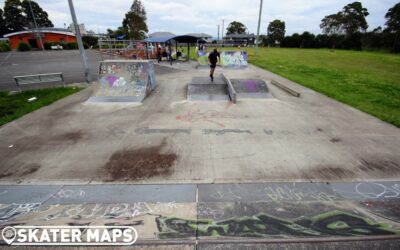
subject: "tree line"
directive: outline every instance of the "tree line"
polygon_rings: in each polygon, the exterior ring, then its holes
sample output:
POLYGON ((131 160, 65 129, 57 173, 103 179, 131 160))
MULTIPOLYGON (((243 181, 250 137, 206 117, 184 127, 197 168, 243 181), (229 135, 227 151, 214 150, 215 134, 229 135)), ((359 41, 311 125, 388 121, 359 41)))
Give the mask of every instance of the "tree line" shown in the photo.
POLYGON ((6 0, 4 4, 4 10, 0 8, 0 37, 8 33, 21 31, 29 29, 35 28, 32 13, 34 13, 36 22, 38 27, 55 27, 51 21, 48 16, 48 13, 42 9, 38 3, 34 1, 24 0, 6 0))
POLYGON ((285 36, 285 22, 280 20, 275 20, 269 23, 267 35, 262 37, 262 43, 267 46, 276 46, 292 48, 324 48, 351 49, 360 50, 364 49, 375 50, 389 50, 393 52, 400 52, 400 3, 398 3, 388 10, 385 16, 386 22, 384 28, 378 27, 367 33, 368 25, 366 18, 369 14, 368 10, 362 6, 362 2, 353 2, 343 7, 343 9, 337 13, 326 16, 321 20, 320 28, 322 29, 322 34, 315 35, 306 31, 301 34, 296 33, 290 36, 285 36))

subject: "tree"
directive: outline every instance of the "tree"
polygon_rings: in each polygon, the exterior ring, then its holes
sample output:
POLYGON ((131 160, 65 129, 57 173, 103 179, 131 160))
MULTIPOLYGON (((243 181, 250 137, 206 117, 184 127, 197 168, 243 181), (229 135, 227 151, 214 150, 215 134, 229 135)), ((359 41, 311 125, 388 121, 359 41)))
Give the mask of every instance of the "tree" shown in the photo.
POLYGON ((126 30, 129 35, 130 38, 139 40, 144 39, 144 36, 143 31, 148 33, 148 30, 146 22, 147 18, 146 16, 146 12, 140 0, 134 0, 132 5, 130 9, 126 14, 122 24, 123 24, 123 28, 126 30))
POLYGON ((393 52, 397 52, 400 51, 399 39, 400 33, 400 3, 397 3, 394 7, 390 8, 385 16, 386 20, 387 18, 386 24, 387 28, 384 30, 387 32, 395 34, 392 50, 393 52))
POLYGON ((366 19, 365 19, 369 14, 367 9, 362 7, 362 3, 358 2, 354 2, 343 7, 343 11, 341 11, 336 14, 329 15, 324 17, 321 22, 320 27, 323 31, 324 34, 334 35, 333 34, 337 35, 346 34, 347 37, 351 37, 353 35, 358 32, 364 32, 367 30, 368 26, 366 19))
POLYGON ((3 37, 3 35, 8 33, 6 28, 5 23, 3 16, 3 11, 0 7, 0 37, 3 37))
POLYGON ((275 20, 269 23, 267 32, 268 40, 269 45, 274 45, 277 43, 275 42, 281 43, 283 40, 285 36, 285 22, 284 22, 280 20, 275 20))
POLYGON ((23 14, 23 12, 20 0, 6 0, 4 6, 4 20, 6 28, 11 32, 14 32, 24 30, 26 22, 26 18, 23 14))
POLYGON ((305 31, 304 33, 300 35, 301 41, 300 47, 303 48, 313 48, 315 45, 315 35, 310 33, 310 32, 305 31))
POLYGON ((337 35, 342 34, 343 30, 343 26, 340 13, 336 14, 329 15, 324 17, 321 22, 320 27, 321 28, 323 33, 328 35, 332 35, 336 34, 337 35))
POLYGON ((364 32, 367 30, 368 26, 366 19, 366 18, 369 14, 368 10, 365 7, 364 9, 361 2, 354 2, 352 3, 347 5, 343 8, 342 12, 340 12, 342 24, 346 34, 348 37, 358 32, 364 32))
POLYGON ((49 20, 48 15, 48 13, 42 9, 39 5, 39 4, 34 1, 31 1, 32 11, 31 10, 29 4, 29 0, 23 0, 21 5, 26 18, 26 24, 27 28, 35 28, 32 13, 33 11, 35 18, 38 27, 54 27, 53 23, 49 20))
POLYGON ((107 29, 107 34, 108 34, 110 38, 114 38, 123 37, 128 38, 128 32, 126 28, 125 30, 125 28, 121 26, 119 27, 115 30, 109 29, 107 29))
POLYGON ((234 34, 245 34, 246 32, 246 26, 240 22, 234 21, 230 23, 226 30, 227 30, 227 35, 234 34))

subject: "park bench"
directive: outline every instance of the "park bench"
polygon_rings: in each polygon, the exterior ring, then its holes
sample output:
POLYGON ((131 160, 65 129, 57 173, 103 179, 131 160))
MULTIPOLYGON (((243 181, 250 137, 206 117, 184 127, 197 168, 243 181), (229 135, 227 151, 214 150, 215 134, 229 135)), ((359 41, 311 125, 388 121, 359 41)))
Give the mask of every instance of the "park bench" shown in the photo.
POLYGON ((61 82, 65 88, 65 83, 64 78, 62 73, 50 73, 48 74, 39 74, 33 75, 15 76, 14 79, 20 91, 22 91, 21 87, 24 85, 39 84, 46 83, 61 82))

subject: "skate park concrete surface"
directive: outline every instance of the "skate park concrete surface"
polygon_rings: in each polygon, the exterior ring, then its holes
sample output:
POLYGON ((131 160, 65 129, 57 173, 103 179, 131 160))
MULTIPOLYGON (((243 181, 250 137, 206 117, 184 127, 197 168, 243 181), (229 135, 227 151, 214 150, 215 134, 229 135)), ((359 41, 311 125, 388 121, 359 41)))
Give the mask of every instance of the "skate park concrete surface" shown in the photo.
POLYGON ((253 79, 257 78, 266 81, 273 98, 263 99, 239 99, 236 105, 226 101, 187 101, 187 85, 193 77, 208 76, 208 70, 196 70, 188 64, 182 64, 181 69, 171 68, 172 73, 156 74, 157 88, 141 105, 105 104, 94 104, 85 102, 92 94, 94 85, 81 92, 25 116, 0 128, 0 162, 1 182, 10 184, 73 183, 81 184, 94 183, 134 183, 150 184, 181 183, 220 183, 284 181, 329 181, 398 180, 400 173, 400 129, 371 116, 265 71, 252 66, 243 70, 217 70, 217 74, 222 72, 229 78, 253 79), (268 82, 273 78, 301 93, 301 98, 293 97, 268 82))
POLYGON ((400 197, 400 130, 369 115, 266 71, 250 65, 247 69, 235 70, 217 68, 216 75, 223 73, 228 79, 258 79, 266 81, 270 96, 259 99, 238 98, 236 105, 227 100, 187 101, 188 82, 208 76, 208 69, 196 69, 193 64, 183 63, 172 66, 155 64, 157 87, 142 103, 87 103, 95 89, 92 85, 82 91, 23 117, 0 128, 0 227, 23 225, 127 225, 135 227, 139 235, 137 249, 393 249, 399 249, 400 221, 399 201, 400 197), (300 93, 300 98, 294 97, 272 84, 272 79, 300 93))

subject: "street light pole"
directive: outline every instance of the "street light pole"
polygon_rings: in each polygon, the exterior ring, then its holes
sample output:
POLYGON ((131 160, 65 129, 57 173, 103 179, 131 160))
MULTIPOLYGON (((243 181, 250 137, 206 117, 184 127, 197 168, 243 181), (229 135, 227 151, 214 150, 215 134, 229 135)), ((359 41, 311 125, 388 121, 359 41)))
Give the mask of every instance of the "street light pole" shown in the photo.
POLYGON ((43 43, 40 32, 39 32, 35 16, 32 8, 31 2, 32 1, 28 0, 29 5, 31 14, 32 15, 35 27, 35 29, 36 29, 40 44, 40 45, 42 49, 43 52, 45 50, 43 44, 43 43))
POLYGON ((219 42, 220 34, 220 26, 218 23, 217 28, 218 26, 217 38, 217 42, 219 42))
POLYGON ((262 8, 263 4, 263 0, 260 0, 260 4, 259 15, 258 23, 257 34, 256 39, 255 52, 255 56, 254 56, 256 59, 258 51, 259 38, 260 26, 261 22, 262 8))
POLYGON ((90 71, 86 56, 82 40, 79 27, 76 16, 72 0, 68 0, 71 14, 74 27, 75 27, 76 36, 78 45, 80 52, 81 59, 85 70, 85 78, 87 83, 89 83, 91 82, 91 78, 90 71))
POLYGON ((225 20, 223 18, 222 21, 222 28, 221 32, 222 38, 222 47, 224 47, 224 24, 225 20))

